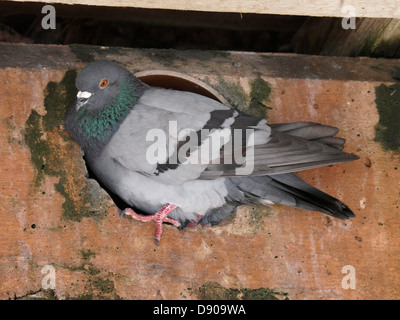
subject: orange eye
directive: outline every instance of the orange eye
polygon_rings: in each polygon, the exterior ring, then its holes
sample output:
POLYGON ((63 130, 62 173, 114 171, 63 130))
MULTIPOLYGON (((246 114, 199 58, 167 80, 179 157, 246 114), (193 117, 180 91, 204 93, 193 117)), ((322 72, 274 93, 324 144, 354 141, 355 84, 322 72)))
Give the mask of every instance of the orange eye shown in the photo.
POLYGON ((100 83, 99 85, 101 88, 105 88, 108 84, 108 80, 107 79, 103 79, 100 83))

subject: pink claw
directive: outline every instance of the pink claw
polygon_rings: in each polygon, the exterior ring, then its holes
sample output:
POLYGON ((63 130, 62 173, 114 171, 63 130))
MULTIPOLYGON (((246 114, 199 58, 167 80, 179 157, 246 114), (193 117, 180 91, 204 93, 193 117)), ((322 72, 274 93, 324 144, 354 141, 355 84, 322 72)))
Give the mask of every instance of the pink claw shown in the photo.
POLYGON ((157 228, 155 236, 156 243, 158 246, 161 238, 162 232, 162 223, 167 222, 172 224, 177 227, 180 227, 180 223, 176 220, 167 217, 170 212, 174 210, 177 206, 172 204, 168 204, 155 214, 151 215, 145 215, 139 214, 130 208, 128 208, 121 212, 121 216, 126 215, 130 216, 134 219, 143 222, 156 221, 157 225, 157 228))

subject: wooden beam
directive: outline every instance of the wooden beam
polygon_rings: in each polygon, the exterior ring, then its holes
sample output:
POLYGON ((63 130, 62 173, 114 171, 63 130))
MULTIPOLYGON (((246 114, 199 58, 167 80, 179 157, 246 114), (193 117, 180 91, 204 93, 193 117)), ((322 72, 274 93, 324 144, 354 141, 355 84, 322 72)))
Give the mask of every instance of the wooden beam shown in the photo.
MULTIPOLYGON (((83 5, 119 7, 130 7, 154 9, 161 9, 184 10, 214 12, 231 12, 246 13, 269 14, 310 16, 331 17, 341 17, 346 16, 347 12, 342 12, 342 8, 346 5, 354 6, 356 17, 363 17, 400 18, 400 2, 395 0, 383 0, 378 2, 371 0, 351 0, 347 1, 339 0, 322 0, 318 1, 308 0, 289 1, 285 0, 232 0, 226 1, 204 0, 172 0, 168 1, 160 0, 77 0, 63 0, 41 1, 30 0, 30 2, 51 3, 56 3, 74 5, 78 4, 83 5)), ((12 0, 20 2, 29 2, 24 0, 12 0)))
POLYGON ((396 19, 389 19, 385 18, 381 19, 365 18, 357 19, 356 24, 356 29, 352 29, 344 30, 341 26, 341 21, 332 17, 323 20, 313 17, 308 17, 303 25, 298 30, 292 39, 292 46, 295 53, 310 54, 319 54, 331 56, 363 56, 389 58, 400 58, 400 20, 396 19))
MULTIPOLYGON (((193 28, 212 28, 236 30, 270 30, 284 32, 297 31, 307 17, 297 16, 270 15, 229 13, 224 12, 182 11, 178 10, 156 9, 137 8, 133 7, 128 8, 99 6, 75 5, 60 4, 54 4, 56 12, 57 18, 94 19, 100 21, 109 21, 122 23, 129 22, 140 24, 163 26, 170 26, 193 28)), ((21 15, 35 15, 38 17, 43 17, 41 10, 44 4, 39 2, 0 1, 0 19, 12 16, 21 15)))
POLYGON ((357 29, 346 32, 341 28, 336 27, 336 31, 330 34, 320 54, 328 55, 345 56, 370 56, 377 57, 396 58, 400 57, 400 20, 394 19, 360 19, 357 26, 357 29))

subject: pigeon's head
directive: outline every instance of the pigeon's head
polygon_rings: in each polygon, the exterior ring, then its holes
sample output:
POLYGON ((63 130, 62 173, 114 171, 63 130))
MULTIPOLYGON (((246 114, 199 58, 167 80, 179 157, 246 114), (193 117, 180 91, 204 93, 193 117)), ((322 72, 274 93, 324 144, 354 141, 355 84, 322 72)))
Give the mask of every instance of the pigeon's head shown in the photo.
POLYGON ((122 67, 112 62, 104 60, 100 60, 91 63, 84 68, 79 74, 76 80, 76 86, 78 90, 77 99, 75 107, 76 111, 81 108, 94 109, 101 109, 118 96, 122 86, 129 78, 133 77, 129 71, 122 67))

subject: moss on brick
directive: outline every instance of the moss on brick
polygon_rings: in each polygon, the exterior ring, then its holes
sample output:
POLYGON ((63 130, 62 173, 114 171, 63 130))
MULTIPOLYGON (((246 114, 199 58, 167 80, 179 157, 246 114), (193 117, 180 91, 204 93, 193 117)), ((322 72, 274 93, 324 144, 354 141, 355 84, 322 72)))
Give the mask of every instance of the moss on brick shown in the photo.
POLYGON ((211 86, 227 99, 231 107, 237 110, 239 110, 255 117, 262 118, 267 118, 267 109, 272 109, 265 104, 270 102, 270 95, 272 91, 271 85, 260 77, 255 79, 250 82, 250 94, 246 93, 238 81, 236 82, 227 81, 220 77, 219 76, 217 83, 211 83, 207 77, 204 81, 211 86))
POLYGON ((232 82, 224 80, 222 77, 218 77, 217 83, 211 83, 207 77, 204 81, 211 86, 221 94, 229 103, 234 109, 242 111, 246 111, 245 110, 249 102, 249 98, 241 86, 239 82, 232 82))
POLYGON ((80 265, 74 266, 64 266, 62 267, 73 272, 78 272, 82 274, 79 281, 80 283, 76 282, 71 284, 75 289, 79 288, 80 292, 75 294, 70 294, 65 298, 68 300, 93 300, 97 299, 104 300, 118 300, 122 299, 116 292, 114 280, 115 276, 113 273, 98 267, 90 261, 92 258, 96 257, 97 253, 89 249, 83 249, 78 252, 82 260, 80 265))
POLYGON ((69 70, 59 83, 49 82, 44 91, 44 104, 46 113, 42 115, 33 109, 25 124, 24 137, 24 143, 29 148, 31 155, 31 160, 36 172, 33 184, 33 192, 40 192, 46 175, 59 178, 54 188, 66 199, 62 205, 64 217, 71 220, 80 221, 82 217, 103 217, 112 204, 111 200, 95 181, 84 178, 85 168, 81 153, 78 147, 64 130, 64 120, 67 107, 73 103, 76 96, 75 79, 77 74, 75 70, 69 70))
POLYGON ((270 103, 270 95, 272 91, 271 85, 260 77, 258 77, 251 82, 250 102, 248 108, 248 113, 254 117, 263 118, 267 118, 267 110, 271 108, 264 103, 270 103))
POLYGON ((248 211, 249 215, 248 219, 249 225, 253 227, 255 233, 260 230, 264 230, 264 223, 263 218, 271 214, 272 210, 270 207, 262 205, 254 205, 249 207, 248 211))
POLYGON ((80 252, 82 256, 82 259, 85 260, 89 260, 91 258, 96 256, 96 253, 89 249, 87 250, 81 250, 80 252))
POLYGON ((198 290, 198 294, 200 299, 209 300, 273 300, 288 299, 287 293, 279 292, 269 288, 262 288, 252 289, 244 288, 240 289, 234 288, 226 288, 222 286, 216 282, 209 282, 202 285, 198 290))

